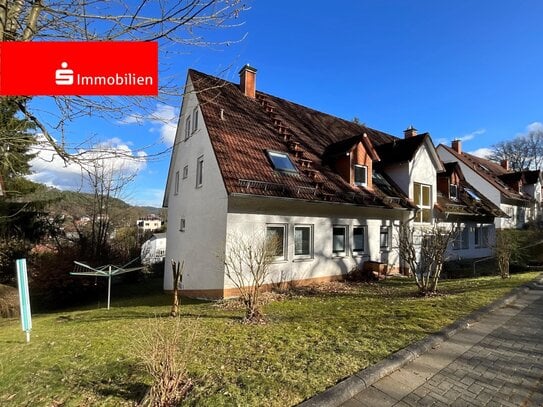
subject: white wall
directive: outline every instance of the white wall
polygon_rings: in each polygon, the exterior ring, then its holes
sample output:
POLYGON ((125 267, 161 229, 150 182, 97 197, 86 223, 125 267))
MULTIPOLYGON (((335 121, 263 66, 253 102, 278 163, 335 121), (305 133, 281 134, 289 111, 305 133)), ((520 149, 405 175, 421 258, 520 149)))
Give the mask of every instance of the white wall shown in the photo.
POLYGON ((468 228, 467 238, 468 236, 468 244, 467 248, 462 247, 458 248, 455 248, 451 245, 447 251, 447 261, 455 260, 479 258, 492 256, 494 252, 493 247, 495 243, 495 231, 496 229, 494 224, 484 224, 472 222, 466 222, 458 225, 460 234, 466 228, 468 228), (478 228, 480 232, 479 239, 479 243, 476 247, 475 240, 475 228, 478 228), (486 228, 486 232, 482 232, 481 227, 486 228), (484 233, 487 233, 485 240, 484 233))
MULTIPOLYGON (((245 199, 238 197, 236 203, 228 215, 227 236, 239 236, 264 235, 267 224, 286 225, 287 231, 287 258, 274 262, 268 283, 276 283, 280 281, 298 280, 334 276, 345 274, 352 270, 355 266, 369 260, 385 262, 393 266, 399 267, 397 243, 397 227, 399 220, 407 215, 406 211, 379 210, 381 217, 375 210, 345 205, 335 205, 295 202, 288 209, 280 199, 261 200, 249 197, 245 199), (309 259, 299 259, 294 256, 294 225, 311 225, 313 229, 313 257, 309 259), (347 251, 344 256, 334 254, 332 248, 332 226, 347 226, 347 251), (353 230, 354 226, 366 226, 365 250, 363 254, 353 253, 353 230), (389 250, 380 250, 380 226, 390 225, 389 250), (249 213, 251 208, 261 212, 265 212, 275 207, 276 215, 261 213, 249 213)), ((233 287, 232 282, 227 279, 224 287, 233 287)))
POLYGON ((164 281, 164 290, 173 290, 170 259, 184 262, 182 289, 222 289, 224 284, 222 263, 218 254, 224 251, 226 228, 227 194, 201 113, 199 111, 199 129, 185 142, 185 119, 187 114, 192 114, 194 108, 197 104, 197 97, 191 92, 192 86, 189 81, 184 98, 176 136, 175 147, 169 172, 168 199, 168 215, 167 244, 164 281), (196 163, 199 156, 204 156, 203 185, 196 188, 196 163), (179 193, 175 195, 174 177, 178 170, 180 175, 179 184, 179 193), (180 218, 185 218, 186 225, 184 233, 180 231, 180 218), (183 168, 188 164, 188 178, 182 179, 183 168))
POLYGON ((413 160, 410 161, 409 166, 410 181, 409 188, 409 198, 414 200, 414 189, 413 185, 415 182, 432 186, 432 201, 431 206, 433 207, 437 200, 437 171, 430 157, 430 155, 424 144, 417 151, 413 160))

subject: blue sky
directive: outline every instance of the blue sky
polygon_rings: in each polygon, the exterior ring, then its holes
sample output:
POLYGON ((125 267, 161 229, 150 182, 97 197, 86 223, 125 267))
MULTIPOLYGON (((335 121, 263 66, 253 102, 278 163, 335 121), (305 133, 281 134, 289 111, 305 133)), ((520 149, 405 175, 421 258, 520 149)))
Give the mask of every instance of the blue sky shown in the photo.
MULTIPOLYGON (((249 2, 251 9, 239 15, 243 25, 230 30, 210 31, 209 36, 216 39, 238 39, 247 34, 244 40, 227 47, 189 49, 175 60, 178 81, 184 82, 187 69, 192 68, 237 82, 239 68, 247 62, 258 69, 257 89, 349 120, 356 116, 368 126, 399 136, 407 126, 413 125, 421 132, 430 132, 435 144, 462 137, 465 151, 481 151, 502 140, 512 138, 543 122, 543 23, 543 1, 446 1, 388 0, 331 2, 327 1, 262 1, 249 2)), ((181 99, 169 106, 157 105, 156 118, 137 118, 137 112, 127 112, 123 121, 106 121, 95 118, 80 120, 66 127, 66 139, 73 145, 92 136, 96 140, 110 140, 110 144, 134 152, 144 146, 146 155, 134 166, 140 173, 125 195, 127 201, 134 204, 161 206, 170 154, 152 155, 168 148, 176 125, 181 99)), ((35 166, 37 180, 65 188, 73 187, 76 169, 42 163, 35 166)), ((47 103, 45 99, 34 102, 45 110, 47 103)))

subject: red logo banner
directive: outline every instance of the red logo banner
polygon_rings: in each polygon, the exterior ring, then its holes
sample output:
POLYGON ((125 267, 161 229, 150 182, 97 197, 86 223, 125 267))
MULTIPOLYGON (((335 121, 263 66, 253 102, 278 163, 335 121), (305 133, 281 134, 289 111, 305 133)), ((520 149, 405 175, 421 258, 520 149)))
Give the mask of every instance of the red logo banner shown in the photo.
POLYGON ((48 96, 65 95, 107 95, 156 96, 158 92, 158 44, 154 42, 0 42, 0 96, 27 96, 44 95, 48 96))

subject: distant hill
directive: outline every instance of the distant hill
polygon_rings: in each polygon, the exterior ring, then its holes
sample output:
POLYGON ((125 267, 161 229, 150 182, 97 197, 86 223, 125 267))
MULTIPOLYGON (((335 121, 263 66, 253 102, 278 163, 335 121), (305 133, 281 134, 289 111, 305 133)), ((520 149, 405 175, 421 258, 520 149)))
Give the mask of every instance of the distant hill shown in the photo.
MULTIPOLYGON (((49 188, 45 194, 49 203, 45 209, 52 215, 57 215, 64 216, 68 224, 74 219, 78 219, 91 216, 93 212, 94 197, 92 194, 72 191, 61 191, 53 188, 49 188)), ((135 225, 138 218, 151 214, 161 215, 161 208, 133 206, 117 198, 110 198, 110 214, 111 220, 114 226, 130 226, 135 225)))
POLYGON ((150 214, 161 215, 164 209, 164 208, 155 207, 149 206, 137 206, 137 208, 140 208, 147 211, 150 214))

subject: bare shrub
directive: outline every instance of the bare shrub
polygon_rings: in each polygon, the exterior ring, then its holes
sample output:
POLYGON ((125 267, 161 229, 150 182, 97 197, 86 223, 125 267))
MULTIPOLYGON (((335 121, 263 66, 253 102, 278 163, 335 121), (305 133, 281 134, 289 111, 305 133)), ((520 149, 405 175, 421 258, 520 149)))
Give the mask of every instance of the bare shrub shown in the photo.
POLYGON ((17 317, 19 314, 19 307, 18 292, 15 288, 8 286, 0 284, 0 317, 9 318, 17 317))
POLYGON ((409 266, 411 274, 421 294, 425 295, 436 292, 438 283, 444 263, 446 259, 446 251, 458 234, 458 229, 454 226, 446 228, 435 225, 424 227, 416 227, 408 225, 400 226, 399 240, 400 258, 409 266))
POLYGON ((511 259, 514 253, 519 250, 519 241, 513 230, 497 230, 496 234, 495 251, 499 272, 502 279, 510 278, 510 274, 509 271, 511 259))
POLYGON ((245 315, 244 322, 249 323, 260 323, 264 321, 263 315, 261 309, 261 290, 270 273, 270 266, 277 256, 278 251, 282 248, 281 244, 276 237, 267 237, 262 233, 255 233, 250 235, 230 234, 228 240, 229 244, 224 258, 225 270, 226 275, 232 282, 239 291, 241 299, 245 307, 245 315))
POLYGON ((194 327, 178 318, 174 321, 170 319, 156 318, 142 331, 135 346, 136 353, 142 362, 146 370, 152 378, 152 383, 147 393, 138 405, 142 407, 170 407, 179 406, 193 386, 193 382, 187 372, 187 364, 192 348, 195 332, 194 327))

